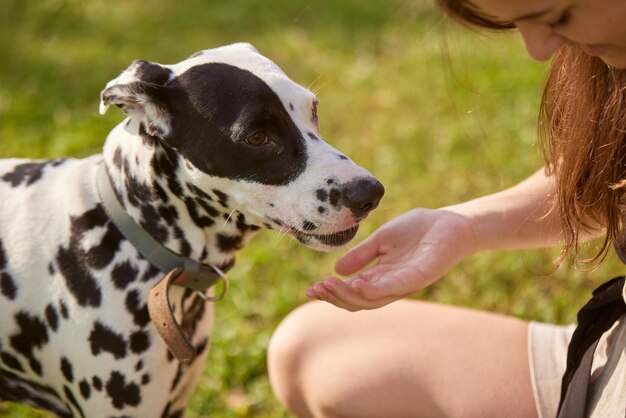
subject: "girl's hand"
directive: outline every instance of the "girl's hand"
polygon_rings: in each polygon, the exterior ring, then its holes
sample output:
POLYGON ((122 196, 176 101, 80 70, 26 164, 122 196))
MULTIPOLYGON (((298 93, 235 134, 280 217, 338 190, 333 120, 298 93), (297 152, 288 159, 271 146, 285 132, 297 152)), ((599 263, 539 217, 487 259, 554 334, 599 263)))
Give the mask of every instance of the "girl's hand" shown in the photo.
POLYGON ((437 280, 463 259, 478 250, 470 219, 462 215, 443 209, 436 210, 414 209, 392 220, 381 227, 365 240, 342 256, 337 262, 335 267, 338 274, 351 276, 343 281, 335 277, 330 277, 316 283, 306 291, 308 297, 324 300, 342 308, 352 311, 377 308, 411 295, 437 280), (356 273, 377 258, 379 262, 361 272, 356 273))

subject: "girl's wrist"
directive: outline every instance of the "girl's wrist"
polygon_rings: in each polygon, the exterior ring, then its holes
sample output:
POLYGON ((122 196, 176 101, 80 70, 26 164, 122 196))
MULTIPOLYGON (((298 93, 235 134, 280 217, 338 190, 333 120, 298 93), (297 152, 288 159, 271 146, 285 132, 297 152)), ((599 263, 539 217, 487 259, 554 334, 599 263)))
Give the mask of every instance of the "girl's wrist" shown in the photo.
POLYGON ((503 239, 501 221, 500 222, 501 215, 492 212, 486 213, 484 208, 479 207, 472 201, 462 203, 445 207, 440 209, 455 213, 462 217, 466 223, 471 235, 472 240, 471 245, 472 252, 497 249, 503 239))

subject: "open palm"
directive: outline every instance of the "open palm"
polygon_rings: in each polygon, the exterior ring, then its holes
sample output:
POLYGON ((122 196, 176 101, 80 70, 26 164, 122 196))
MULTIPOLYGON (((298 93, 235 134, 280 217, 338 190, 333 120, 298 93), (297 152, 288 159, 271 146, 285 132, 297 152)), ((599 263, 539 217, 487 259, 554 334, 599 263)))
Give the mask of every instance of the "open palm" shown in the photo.
POLYGON ((337 273, 349 277, 343 281, 335 277, 330 277, 313 285, 307 292, 308 297, 321 299, 348 310, 374 309, 415 293, 438 279, 464 258, 475 251, 475 240, 469 219, 456 213, 442 209, 438 210, 414 209, 392 220, 381 227, 364 241, 342 256, 335 265, 337 273), (379 262, 355 275, 377 258, 379 262))

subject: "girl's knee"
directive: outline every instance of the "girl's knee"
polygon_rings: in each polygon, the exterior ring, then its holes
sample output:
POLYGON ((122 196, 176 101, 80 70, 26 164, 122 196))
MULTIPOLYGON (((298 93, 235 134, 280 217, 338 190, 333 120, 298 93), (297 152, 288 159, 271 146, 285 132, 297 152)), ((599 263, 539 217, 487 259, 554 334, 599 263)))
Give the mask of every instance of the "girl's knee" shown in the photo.
POLYGON ((315 328, 316 312, 320 309, 322 304, 314 302, 303 305, 294 311, 285 318, 274 332, 268 347, 268 366, 270 382, 277 398, 291 411, 299 417, 311 416, 306 401, 303 385, 305 384, 303 375, 306 368, 306 364, 310 362, 311 351, 306 348, 311 347, 316 339, 315 328))

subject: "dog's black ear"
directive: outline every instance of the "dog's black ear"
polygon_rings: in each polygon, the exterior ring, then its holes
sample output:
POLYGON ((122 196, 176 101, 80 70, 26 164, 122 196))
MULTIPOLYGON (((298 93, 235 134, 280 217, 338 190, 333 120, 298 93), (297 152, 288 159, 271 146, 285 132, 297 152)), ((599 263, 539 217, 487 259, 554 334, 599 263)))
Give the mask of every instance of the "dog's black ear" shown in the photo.
POLYGON ((136 60, 116 78, 107 83, 106 88, 101 92, 100 113, 104 115, 111 104, 118 106, 130 117, 140 122, 150 136, 167 137, 171 132, 171 115, 167 106, 173 89, 166 85, 174 77, 171 70, 159 64, 141 60, 136 60))

